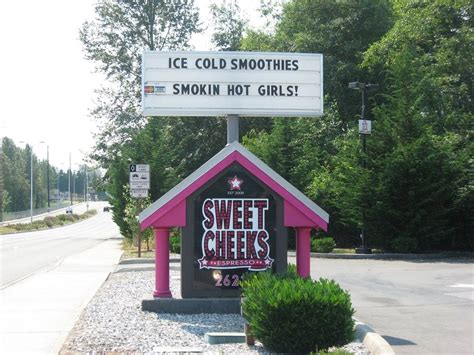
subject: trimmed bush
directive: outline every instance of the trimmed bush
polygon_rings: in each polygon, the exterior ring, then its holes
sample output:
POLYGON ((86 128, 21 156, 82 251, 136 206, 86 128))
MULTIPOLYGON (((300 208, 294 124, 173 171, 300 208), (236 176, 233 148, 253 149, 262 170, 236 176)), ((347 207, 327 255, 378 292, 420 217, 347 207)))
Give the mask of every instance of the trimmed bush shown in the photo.
POLYGON ((33 221, 30 226, 31 226, 31 229, 35 229, 37 230, 42 229, 46 229, 48 227, 46 223, 45 222, 41 220, 42 221, 33 221))
POLYGON ((305 279, 298 277, 291 272, 285 275, 278 275, 267 272, 261 272, 247 276, 241 284, 244 301, 242 307, 244 316, 251 326, 253 334, 269 350, 279 353, 307 353, 349 343, 353 340, 354 322, 352 318, 353 312, 350 295, 332 280, 321 279, 316 282, 309 278, 305 279))
POLYGON ((334 239, 330 237, 326 237, 326 238, 317 239, 313 239, 311 243, 311 250, 314 252, 324 253, 328 253, 332 252, 336 245, 334 239))
POLYGON ((48 216, 43 219, 44 223, 49 227, 47 228, 51 228, 56 225, 60 225, 60 221, 57 217, 53 216, 48 216))
POLYGON ((79 214, 77 214, 74 213, 70 215, 72 216, 74 220, 80 220, 80 218, 79 214))
POLYGON ((23 223, 17 223, 19 224, 10 225, 17 231, 26 231, 32 228, 30 226, 28 223, 21 224, 23 223))
POLYGON ((57 215, 57 217, 60 221, 65 222, 67 219, 68 215, 66 214, 61 214, 57 215))

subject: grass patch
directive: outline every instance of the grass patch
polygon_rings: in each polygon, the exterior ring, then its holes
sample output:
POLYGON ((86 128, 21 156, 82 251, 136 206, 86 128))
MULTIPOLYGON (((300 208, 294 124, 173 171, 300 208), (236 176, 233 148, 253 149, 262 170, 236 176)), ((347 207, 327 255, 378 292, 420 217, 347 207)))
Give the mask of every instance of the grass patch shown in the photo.
MULTIPOLYGON (((122 256, 122 259, 138 258, 138 249, 137 245, 133 243, 128 239, 123 239, 122 244, 122 249, 124 252, 122 256)), ((142 241, 141 246, 141 257, 144 258, 154 258, 154 241, 150 240, 149 245, 149 249, 151 249, 147 251, 147 246, 146 241, 142 241)))
POLYGON ((73 223, 93 216, 97 214, 97 211, 94 209, 86 212, 80 215, 75 214, 73 215, 66 214, 62 214, 54 216, 48 216, 41 220, 35 221, 32 223, 24 223, 14 224, 6 226, 0 227, 0 235, 41 230, 43 230, 61 226, 73 223))
POLYGON ((331 252, 338 254, 353 254, 355 253, 355 249, 343 248, 336 248, 331 252))

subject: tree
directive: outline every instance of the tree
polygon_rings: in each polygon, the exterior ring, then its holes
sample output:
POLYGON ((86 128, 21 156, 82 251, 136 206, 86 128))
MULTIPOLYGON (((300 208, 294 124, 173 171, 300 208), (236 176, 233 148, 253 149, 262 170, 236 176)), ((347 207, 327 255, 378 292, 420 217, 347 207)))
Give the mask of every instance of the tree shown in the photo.
POLYGON ((245 27, 248 21, 242 18, 241 10, 236 0, 225 0, 221 5, 211 4, 210 9, 215 25, 215 30, 210 41, 220 50, 227 51, 235 51, 239 49, 241 39, 243 35, 245 27))
POLYGON ((91 113, 100 125, 100 132, 96 134, 96 142, 94 157, 106 167, 118 150, 122 142, 130 138, 133 130, 143 126, 144 122, 140 114, 141 54, 146 50, 173 50, 187 48, 191 35, 199 30, 198 13, 193 0, 176 1, 158 0, 99 0, 95 8, 96 20, 84 22, 80 32, 80 40, 82 41, 86 59, 93 61, 97 66, 98 71, 103 73, 113 85, 98 91, 98 102, 96 107, 91 113))
MULTIPOLYGON (((275 32, 266 34, 260 31, 252 31, 243 41, 243 46, 247 51, 252 49, 311 53, 315 52, 324 54, 324 73, 325 93, 336 102, 343 122, 351 122, 359 107, 359 102, 347 89, 347 84, 356 79, 366 77, 365 72, 359 68, 364 51, 374 42, 379 39, 389 30, 392 23, 392 12, 387 0, 339 1, 309 0, 293 0, 284 4, 281 13, 278 17, 275 32)), ((376 78, 366 78, 372 80, 376 78)))

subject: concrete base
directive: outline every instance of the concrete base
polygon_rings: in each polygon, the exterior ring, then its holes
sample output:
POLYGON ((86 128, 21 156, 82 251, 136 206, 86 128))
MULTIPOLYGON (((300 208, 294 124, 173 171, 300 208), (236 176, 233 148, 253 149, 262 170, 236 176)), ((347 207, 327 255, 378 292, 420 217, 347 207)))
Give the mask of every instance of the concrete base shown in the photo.
POLYGON ((240 343, 244 343, 246 342, 245 335, 244 333, 232 332, 211 332, 205 334, 205 341, 212 345, 217 344, 225 344, 240 343))
POLYGON ((202 313, 231 314, 240 314, 240 298, 189 298, 185 299, 165 298, 154 298, 150 297, 142 300, 142 310, 159 313, 197 314, 202 313))

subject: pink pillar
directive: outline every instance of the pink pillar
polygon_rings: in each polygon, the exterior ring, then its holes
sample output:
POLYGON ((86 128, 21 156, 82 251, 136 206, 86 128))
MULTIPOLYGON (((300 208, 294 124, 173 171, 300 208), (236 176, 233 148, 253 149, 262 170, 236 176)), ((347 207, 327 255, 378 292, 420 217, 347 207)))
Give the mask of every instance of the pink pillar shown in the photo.
POLYGON ((310 277, 310 237, 311 227, 298 227, 297 230, 296 241, 296 245, 297 271, 298 275, 302 277, 310 277))
POLYGON ((169 279, 169 229, 165 228, 157 228, 153 231, 155 231, 155 290, 152 296, 161 298, 172 297, 170 290, 169 279))

